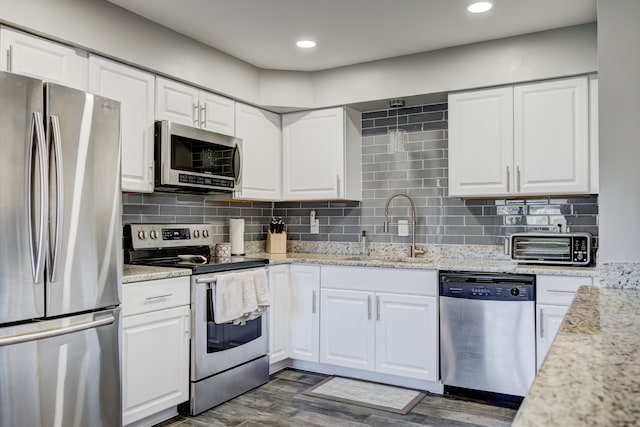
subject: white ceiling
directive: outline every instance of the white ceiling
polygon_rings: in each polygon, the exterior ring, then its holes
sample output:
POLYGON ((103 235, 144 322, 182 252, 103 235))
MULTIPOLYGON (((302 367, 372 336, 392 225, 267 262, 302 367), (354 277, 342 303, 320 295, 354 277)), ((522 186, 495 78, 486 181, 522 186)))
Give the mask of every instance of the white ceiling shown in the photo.
POLYGON ((494 0, 494 8, 486 14, 472 15, 464 9, 469 0, 107 0, 110 2, 261 68, 281 70, 315 71, 499 38, 596 21, 596 0, 494 0), (314 49, 304 50, 295 46, 295 42, 302 38, 315 40, 318 44, 314 49))

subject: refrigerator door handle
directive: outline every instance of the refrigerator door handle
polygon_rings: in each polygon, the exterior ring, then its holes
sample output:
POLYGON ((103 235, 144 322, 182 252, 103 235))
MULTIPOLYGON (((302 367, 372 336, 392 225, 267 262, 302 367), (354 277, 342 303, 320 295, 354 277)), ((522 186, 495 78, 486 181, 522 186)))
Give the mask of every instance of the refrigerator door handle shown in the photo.
POLYGON ((55 167, 55 212, 54 233, 52 245, 52 249, 50 252, 50 264, 52 267, 50 273, 50 281, 54 283, 57 279, 61 241, 62 227, 61 218, 63 218, 63 172, 61 145, 61 136, 59 118, 55 115, 51 115, 52 135, 52 149, 55 167))
POLYGON ((44 243, 45 235, 47 200, 48 202, 47 192, 48 162, 46 158, 46 144, 44 128, 41 113, 36 111, 32 113, 32 122, 29 149, 27 171, 28 178, 27 187, 27 206, 29 241, 31 252, 31 259, 33 279, 36 284, 44 282, 45 247, 44 243), (33 210, 34 183, 33 180, 34 175, 33 166, 35 158, 35 151, 37 151, 39 165, 40 203, 38 217, 38 231, 37 244, 34 240, 34 226, 35 216, 33 210))
POLYGON ((116 320, 113 314, 110 314, 106 317, 95 320, 81 323, 67 327, 36 332, 19 335, 4 337, 0 337, 0 347, 35 341, 64 335, 111 324, 116 320))

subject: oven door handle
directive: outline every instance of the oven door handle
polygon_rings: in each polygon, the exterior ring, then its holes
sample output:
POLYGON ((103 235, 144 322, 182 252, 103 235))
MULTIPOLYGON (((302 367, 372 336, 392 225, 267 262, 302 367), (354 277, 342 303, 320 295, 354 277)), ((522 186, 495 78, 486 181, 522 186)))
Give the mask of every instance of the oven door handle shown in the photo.
POLYGON ((217 281, 217 278, 213 277, 215 278, 196 278, 196 284, 210 284, 215 285, 217 281))

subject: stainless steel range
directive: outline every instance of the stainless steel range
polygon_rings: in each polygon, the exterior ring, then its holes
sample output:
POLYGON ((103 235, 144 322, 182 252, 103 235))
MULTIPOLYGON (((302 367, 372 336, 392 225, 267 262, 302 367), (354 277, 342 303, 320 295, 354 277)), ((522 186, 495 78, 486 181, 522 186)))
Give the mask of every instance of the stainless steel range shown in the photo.
POLYGON ((132 264, 188 268, 192 270, 191 287, 191 333, 190 400, 179 406, 181 414, 195 415, 267 382, 269 377, 267 320, 265 315, 260 315, 254 319, 240 322, 215 323, 216 282, 224 275, 236 273, 240 270, 264 270, 268 260, 264 258, 236 257, 217 259, 210 254, 213 243, 213 226, 208 224, 129 224, 124 229, 125 262, 132 264))

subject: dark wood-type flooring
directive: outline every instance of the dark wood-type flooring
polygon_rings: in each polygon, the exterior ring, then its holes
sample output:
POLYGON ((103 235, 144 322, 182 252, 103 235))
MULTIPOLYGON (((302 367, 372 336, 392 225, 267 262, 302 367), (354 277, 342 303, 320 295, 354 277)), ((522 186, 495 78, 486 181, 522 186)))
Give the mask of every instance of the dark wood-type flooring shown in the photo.
POLYGON ((177 416, 158 425, 157 427, 222 427, 239 426, 243 427, 266 426, 329 426, 333 427, 384 426, 452 426, 456 427, 485 426, 495 427, 510 426, 516 412, 515 410, 429 394, 409 413, 404 415, 318 398, 301 394, 304 390, 326 378, 325 375, 289 369, 273 374, 268 383, 243 395, 209 410, 195 417, 177 416))

